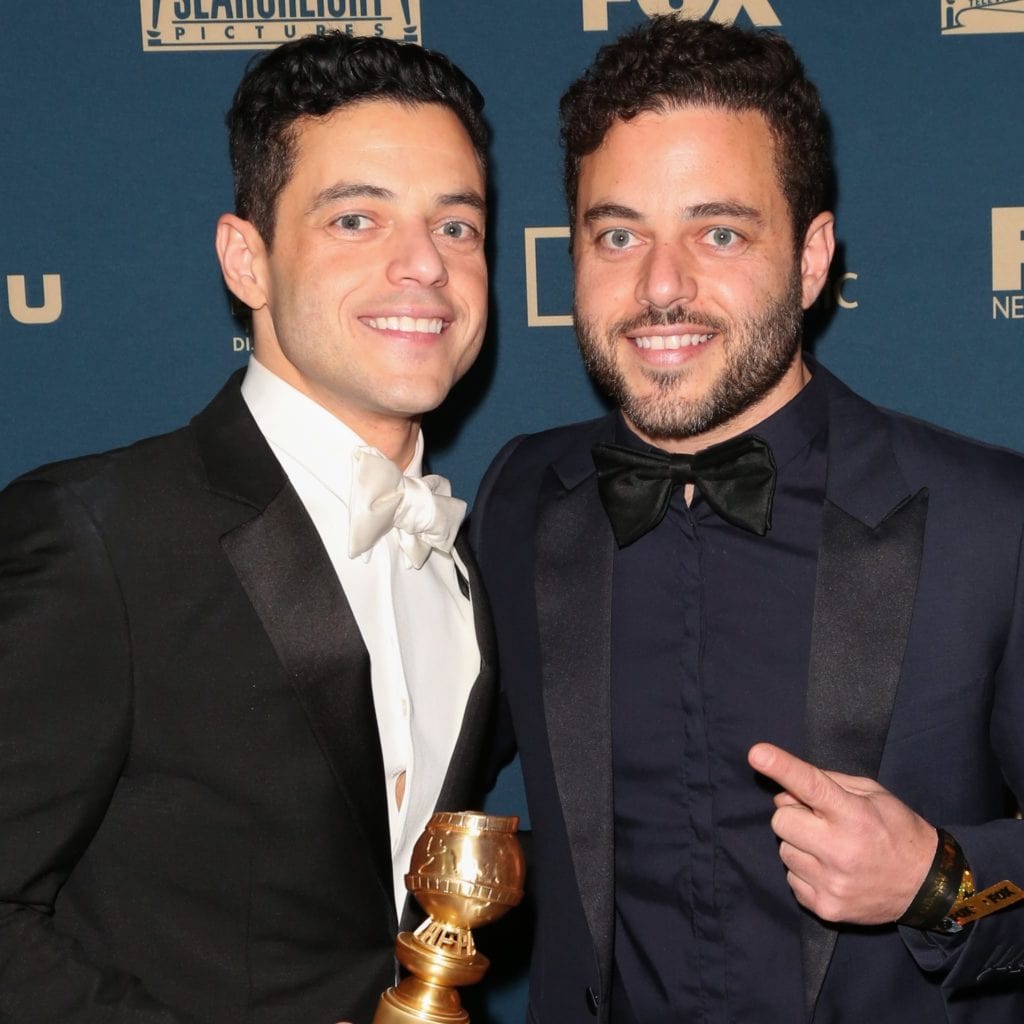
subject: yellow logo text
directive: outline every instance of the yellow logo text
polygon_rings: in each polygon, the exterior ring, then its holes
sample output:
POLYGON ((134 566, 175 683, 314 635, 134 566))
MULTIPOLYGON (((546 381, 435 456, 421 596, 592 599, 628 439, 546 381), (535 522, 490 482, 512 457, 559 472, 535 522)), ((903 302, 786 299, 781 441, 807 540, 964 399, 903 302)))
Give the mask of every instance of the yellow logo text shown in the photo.
POLYGON ((195 50, 269 49, 291 39, 336 30, 359 36, 379 36, 421 44, 420 17, 420 0, 139 0, 143 49, 148 52, 195 50))
POLYGON ((731 24, 744 12, 755 27, 779 27, 781 23, 769 0, 582 0, 583 31, 608 31, 608 8, 610 4, 636 2, 644 13, 649 17, 662 14, 674 14, 679 17, 691 20, 709 19, 724 24, 731 24))
POLYGON ((945 35, 1012 33, 1024 32, 1024 0, 940 0, 941 32, 945 35))
POLYGON ((63 307, 61 275, 57 274, 42 274, 42 305, 31 305, 28 299, 27 278, 23 275, 7 275, 6 280, 9 313, 17 322, 29 325, 47 324, 54 322, 61 316, 63 307))
POLYGON ((993 294, 993 319, 1024 319, 1024 207, 996 207, 991 212, 992 266, 992 286, 993 294))

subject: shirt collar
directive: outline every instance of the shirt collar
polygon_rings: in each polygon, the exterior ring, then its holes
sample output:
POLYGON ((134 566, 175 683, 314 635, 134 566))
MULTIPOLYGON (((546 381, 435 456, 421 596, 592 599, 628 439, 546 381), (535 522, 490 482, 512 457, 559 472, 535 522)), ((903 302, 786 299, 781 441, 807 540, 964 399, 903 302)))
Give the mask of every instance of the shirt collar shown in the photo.
MULTIPOLYGON (((271 446, 284 452, 315 477, 347 506, 351 487, 353 452, 360 447, 371 447, 353 430, 308 396, 298 390, 250 356, 245 377, 241 386, 242 395, 261 432, 271 446)), ((414 477, 422 477, 423 437, 421 430, 417 437, 414 454, 403 474, 414 477)))

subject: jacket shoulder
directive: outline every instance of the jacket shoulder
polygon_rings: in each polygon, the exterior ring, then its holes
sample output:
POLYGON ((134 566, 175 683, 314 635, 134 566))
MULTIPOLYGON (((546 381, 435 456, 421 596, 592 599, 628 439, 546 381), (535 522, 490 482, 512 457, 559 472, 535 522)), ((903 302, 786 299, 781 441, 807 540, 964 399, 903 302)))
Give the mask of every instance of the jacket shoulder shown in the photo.
POLYGON ((169 495, 176 485, 184 484, 190 487, 206 477, 202 449, 227 448, 230 444, 240 459, 245 455, 247 436, 232 437, 231 431, 244 407, 239 388, 241 377, 240 373, 234 375, 208 405, 188 423, 165 433, 143 438, 121 447, 46 464, 22 474, 8 486, 18 491, 26 484, 48 484, 69 489, 84 500, 98 493, 131 497, 132 492, 169 495))
POLYGON ((969 504, 975 498, 1013 502, 1024 509, 1024 455, 1011 449, 972 438, 907 414, 878 406, 857 394, 825 370, 829 397, 830 448, 840 453, 846 466, 854 462, 853 482, 868 482, 889 460, 894 460, 903 483, 914 491, 926 486, 934 497, 950 498, 956 505, 969 504))
POLYGON ((1024 495, 1024 454, 1008 448, 969 437, 931 423, 891 410, 878 410, 886 421, 893 449, 904 471, 911 480, 933 477, 937 471, 958 488, 979 488, 990 494, 994 491, 1019 501, 1024 495))
POLYGON ((190 427, 186 426, 164 434, 138 440, 130 444, 103 452, 90 454, 53 462, 26 472, 11 482, 9 487, 16 489, 30 484, 49 484, 67 488, 86 496, 95 486, 104 487, 123 479, 126 484, 139 482, 145 478, 167 477, 169 463, 186 464, 192 460, 194 448, 190 427))
POLYGON ((522 481, 541 474, 550 465, 574 467, 577 463, 587 473, 594 471, 590 457, 590 450, 593 444, 610 434, 614 423, 614 414, 598 418, 555 427, 537 433, 520 435, 510 440, 495 457, 485 475, 485 486, 489 479, 493 486, 516 486, 522 481))
POLYGON ((497 454, 485 474, 477 493, 470 519, 470 542, 478 554, 482 552, 484 537, 500 536, 510 520, 531 517, 543 480, 553 468, 568 487, 594 472, 590 451, 595 442, 610 435, 614 422, 614 413, 600 418, 552 428, 541 432, 513 437, 497 454))

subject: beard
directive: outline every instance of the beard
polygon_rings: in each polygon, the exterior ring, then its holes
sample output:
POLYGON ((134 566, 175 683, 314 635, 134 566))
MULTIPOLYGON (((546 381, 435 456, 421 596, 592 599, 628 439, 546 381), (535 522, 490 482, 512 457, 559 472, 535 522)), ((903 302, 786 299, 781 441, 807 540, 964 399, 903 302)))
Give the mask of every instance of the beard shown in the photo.
POLYGON ((601 338, 599 325, 574 306, 573 317, 579 347, 587 372, 641 433, 654 441, 684 440, 727 423, 769 393, 785 375, 801 345, 803 315, 801 282, 795 268, 782 297, 774 297, 756 314, 734 322, 679 305, 668 311, 648 310, 637 316, 614 323, 601 338), (641 328, 672 325, 679 323, 699 324, 718 334, 725 354, 725 366, 704 393, 684 398, 683 391, 693 375, 686 367, 663 370, 643 367, 639 371, 649 386, 642 393, 631 389, 616 357, 621 338, 641 328))

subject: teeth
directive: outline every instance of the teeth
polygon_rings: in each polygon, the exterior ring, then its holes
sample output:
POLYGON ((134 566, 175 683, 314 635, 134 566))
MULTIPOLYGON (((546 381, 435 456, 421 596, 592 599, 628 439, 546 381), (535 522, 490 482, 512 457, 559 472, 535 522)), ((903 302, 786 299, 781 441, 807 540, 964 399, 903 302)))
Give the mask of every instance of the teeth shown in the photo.
POLYGON ((667 349, 675 349, 703 344, 713 337, 713 333, 705 334, 691 334, 667 336, 640 336, 633 339, 635 344, 642 349, 662 350, 667 349))
POLYGON ((378 330, 385 330, 406 333, 420 333, 439 334, 443 327, 443 320, 439 318, 416 318, 405 316, 392 316, 388 317, 367 318, 365 322, 371 327, 378 330))

